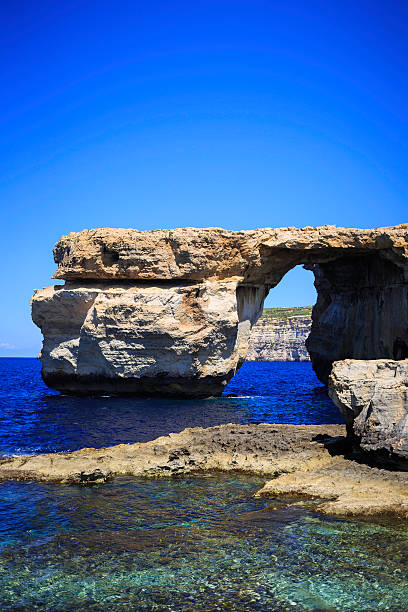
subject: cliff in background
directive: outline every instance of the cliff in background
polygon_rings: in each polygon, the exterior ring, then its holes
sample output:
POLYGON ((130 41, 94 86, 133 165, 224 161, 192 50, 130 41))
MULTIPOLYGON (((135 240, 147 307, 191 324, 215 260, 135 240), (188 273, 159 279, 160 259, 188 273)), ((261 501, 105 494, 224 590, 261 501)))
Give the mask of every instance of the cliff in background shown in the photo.
POLYGON ((257 323, 252 329, 246 361, 311 361, 305 346, 305 342, 311 330, 311 317, 312 305, 303 307, 283 308, 266 308, 257 323))

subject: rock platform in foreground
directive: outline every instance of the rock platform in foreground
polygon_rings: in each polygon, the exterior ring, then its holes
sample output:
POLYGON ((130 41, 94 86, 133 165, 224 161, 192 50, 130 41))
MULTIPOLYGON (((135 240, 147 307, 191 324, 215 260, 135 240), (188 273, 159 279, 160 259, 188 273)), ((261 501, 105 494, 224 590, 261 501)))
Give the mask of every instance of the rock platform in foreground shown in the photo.
POLYGON ((408 473, 370 467, 339 454, 345 443, 345 427, 338 425, 235 425, 229 424, 210 428, 192 428, 145 443, 116 446, 98 449, 86 448, 75 452, 4 458, 0 461, 0 479, 51 481, 75 484, 101 483, 117 475, 152 477, 178 476, 210 470, 245 471, 271 478, 257 494, 266 496, 287 495, 322 499, 316 510, 326 513, 344 516, 390 514, 408 519, 408 473))

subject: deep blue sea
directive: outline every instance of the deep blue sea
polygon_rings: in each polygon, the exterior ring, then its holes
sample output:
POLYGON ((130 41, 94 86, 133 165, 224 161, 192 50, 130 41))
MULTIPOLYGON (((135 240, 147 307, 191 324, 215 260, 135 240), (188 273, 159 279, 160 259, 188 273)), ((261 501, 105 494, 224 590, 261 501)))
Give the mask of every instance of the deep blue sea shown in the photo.
POLYGON ((77 398, 70 396, 63 396, 47 387, 43 382, 40 375, 41 364, 37 359, 3 358, 0 362, 0 454, 26 454, 74 450, 85 447, 100 447, 122 443, 144 442, 171 432, 177 432, 187 427, 199 426, 207 427, 224 423, 275 423, 312 424, 343 423, 342 417, 327 395, 324 388, 314 374, 310 363, 281 363, 251 362, 245 363, 226 389, 222 398, 203 400, 142 399, 109 397, 95 398, 77 398))
MULTIPOLYGON (((344 612, 388 610, 408 611, 407 561, 408 557, 408 535, 405 523, 387 520, 365 521, 332 519, 318 514, 308 502, 291 499, 261 500, 252 496, 263 483, 262 478, 239 474, 207 474, 174 479, 119 478, 107 484, 90 487, 28 482, 0 482, 0 610, 26 611, 39 610, 62 611, 77 610, 238 611, 335 611, 344 612)), ((127 398, 78 398, 63 396, 47 388, 40 378, 40 363, 34 359, 0 359, 0 455, 52 452, 148 440, 190 426, 208 426, 224 423, 342 423, 342 418, 313 373, 310 363, 246 363, 228 387, 223 398, 204 400, 162 400, 127 398)))

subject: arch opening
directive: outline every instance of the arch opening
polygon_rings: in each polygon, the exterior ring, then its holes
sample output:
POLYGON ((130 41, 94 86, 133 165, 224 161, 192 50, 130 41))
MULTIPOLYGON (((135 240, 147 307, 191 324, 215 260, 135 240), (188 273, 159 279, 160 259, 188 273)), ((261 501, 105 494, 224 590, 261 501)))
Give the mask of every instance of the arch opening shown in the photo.
POLYGON ((316 301, 317 295, 313 282, 314 280, 313 273, 299 265, 289 271, 276 286, 270 289, 264 303, 263 311, 259 319, 252 329, 246 361, 284 362, 301 361, 311 361, 305 345, 305 341, 311 330, 311 316, 312 308, 316 301))
POLYGON ((319 257, 308 256, 305 262, 291 269, 276 286, 271 288, 264 304, 264 309, 259 321, 252 331, 248 354, 248 360, 281 361, 303 360, 309 355, 314 369, 320 381, 327 385, 333 362, 346 359, 372 360, 377 359, 402 360, 408 358, 408 291, 405 276, 406 270, 389 252, 373 251, 333 256, 327 261, 319 261, 319 257), (286 319, 300 317, 301 311, 290 310, 280 312, 274 309, 304 306, 313 301, 302 296, 316 296, 307 333, 304 324, 296 331, 296 324, 283 323, 286 319), (268 335, 268 318, 282 319, 282 324, 269 325, 270 330, 268 335), (307 276, 314 274, 314 281, 307 276), (304 338, 296 340, 296 335, 304 338), (301 350, 302 340, 305 348, 301 350))

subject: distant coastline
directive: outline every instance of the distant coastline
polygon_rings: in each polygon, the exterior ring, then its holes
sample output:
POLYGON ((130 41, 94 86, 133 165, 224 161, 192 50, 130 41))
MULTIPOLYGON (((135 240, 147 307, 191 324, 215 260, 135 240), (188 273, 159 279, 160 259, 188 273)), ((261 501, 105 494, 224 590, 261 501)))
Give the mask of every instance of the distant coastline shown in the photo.
POLYGON ((247 361, 311 361, 305 346, 305 342, 310 332, 312 306, 299 306, 284 308, 265 308, 260 318, 252 331, 247 357, 247 361))

